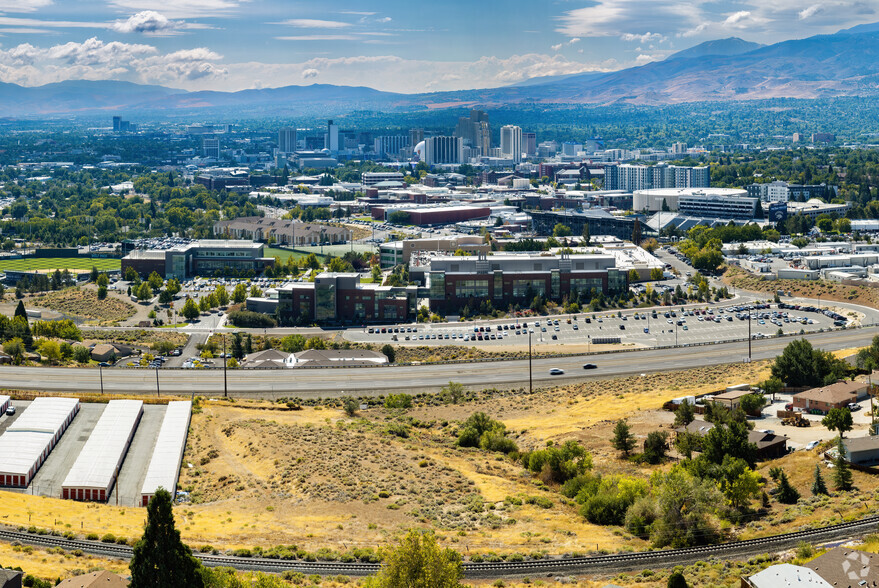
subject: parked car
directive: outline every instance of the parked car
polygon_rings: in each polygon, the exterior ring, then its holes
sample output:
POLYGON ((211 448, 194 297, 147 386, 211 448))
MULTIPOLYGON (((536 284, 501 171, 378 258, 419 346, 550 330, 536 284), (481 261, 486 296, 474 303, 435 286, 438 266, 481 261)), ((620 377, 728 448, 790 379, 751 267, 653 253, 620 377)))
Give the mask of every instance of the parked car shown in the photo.
POLYGON ((16 407, 9 405, 6 410, 6 414, 7 416, 11 416, 15 414, 16 412, 16 407))

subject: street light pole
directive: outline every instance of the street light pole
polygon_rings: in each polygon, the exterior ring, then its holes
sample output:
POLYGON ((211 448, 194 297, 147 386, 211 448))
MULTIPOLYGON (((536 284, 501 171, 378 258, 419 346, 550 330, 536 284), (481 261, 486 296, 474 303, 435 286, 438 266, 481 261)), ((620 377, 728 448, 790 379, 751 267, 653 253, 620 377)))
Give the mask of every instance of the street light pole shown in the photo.
POLYGON ((748 325, 748 362, 751 363, 752 351, 752 345, 751 341, 752 341, 751 331, 752 313, 751 307, 749 304, 748 325))
POLYGON ((223 332, 222 336, 223 344, 223 359, 224 391, 224 398, 228 397, 227 376, 227 361, 226 346, 225 335, 223 332))
POLYGON ((159 375, 159 370, 158 365, 155 369, 156 378, 157 392, 157 397, 160 397, 159 375))
POLYGON ((532 355, 531 336, 534 330, 529 328, 529 393, 533 393, 533 388, 532 367, 532 355))
POLYGON ((102 374, 102 367, 103 366, 99 365, 100 386, 102 396, 104 393, 103 381, 102 374))

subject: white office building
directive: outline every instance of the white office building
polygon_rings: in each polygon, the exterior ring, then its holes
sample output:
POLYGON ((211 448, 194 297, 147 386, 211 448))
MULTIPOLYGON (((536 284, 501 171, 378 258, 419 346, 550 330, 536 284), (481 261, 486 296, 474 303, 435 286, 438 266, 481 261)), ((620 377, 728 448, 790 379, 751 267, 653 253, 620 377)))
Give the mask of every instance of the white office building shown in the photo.
POLYGON ((282 127, 278 133, 278 151, 283 154, 287 154, 295 152, 297 148, 297 131, 295 127, 282 127))
POLYGON ((523 135, 522 130, 519 126, 511 125, 504 125, 500 131, 500 139, 501 157, 511 159, 517 163, 521 162, 523 148, 522 141, 523 135))
POLYGON ((444 164, 460 164, 464 162, 463 157, 463 138, 459 137, 443 136, 427 137, 424 142, 424 162, 429 165, 444 164))

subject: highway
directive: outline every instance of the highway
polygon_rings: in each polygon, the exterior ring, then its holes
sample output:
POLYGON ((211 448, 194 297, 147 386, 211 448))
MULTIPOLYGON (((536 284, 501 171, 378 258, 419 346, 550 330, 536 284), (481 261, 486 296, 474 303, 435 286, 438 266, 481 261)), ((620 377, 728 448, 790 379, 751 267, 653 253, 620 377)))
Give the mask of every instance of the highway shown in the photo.
MULTIPOLYGON (((521 360, 352 368, 309 368, 261 370, 227 370, 228 395, 273 398, 291 396, 302 398, 381 395, 389 390, 434 391, 452 381, 469 386, 528 387, 529 361, 521 360)), ((219 396, 224 395, 223 370, 115 368, 111 369, 5 366, 0 369, 3 388, 63 392, 100 392, 102 371, 104 393, 173 394, 219 396)), ((532 369, 534 385, 563 383, 590 378, 657 372, 739 362, 747 359, 748 341, 699 346, 636 350, 613 353, 534 359, 532 369), (550 368, 562 368, 566 374, 559 376, 549 376, 550 368), (588 362, 597 364, 597 369, 583 371, 582 364, 588 362)), ((805 336, 816 346, 829 351, 868 345, 874 335, 879 334, 879 327, 870 327, 810 334, 805 336)), ((757 360, 775 358, 793 337, 752 340, 752 359, 757 360)))

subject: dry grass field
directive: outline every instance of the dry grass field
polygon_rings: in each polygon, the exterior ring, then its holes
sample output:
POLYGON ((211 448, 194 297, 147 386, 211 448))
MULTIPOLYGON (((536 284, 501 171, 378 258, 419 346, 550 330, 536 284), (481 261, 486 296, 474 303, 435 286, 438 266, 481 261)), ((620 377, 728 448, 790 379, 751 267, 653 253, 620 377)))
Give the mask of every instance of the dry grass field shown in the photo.
MULTIPOLYGON (((537 390, 488 390, 467 393, 465 401, 452 405, 424 396, 409 410, 371 407, 349 418, 339 407, 328 405, 289 409, 286 405, 261 401, 205 401, 194 415, 180 483, 193 500, 174 509, 184 540, 194 547, 209 545, 220 550, 291 545, 314 553, 322 549, 337 552, 386 544, 399 533, 414 526, 435 529, 441 542, 466 556, 517 553, 527 556, 646 549, 648 545, 620 528, 591 525, 582 518, 576 504, 538 482, 502 454, 455 447, 456 426, 477 410, 503 422, 522 451, 576 438, 591 451, 596 472, 648 477, 658 467, 621 459, 609 442, 613 421, 626 417, 640 443, 652 429, 670 430, 673 414, 659 410, 664 402, 676 396, 717 391, 730 385, 767 378, 769 361, 593 381, 537 390), (528 497, 543 499, 529 505, 528 497)), ((766 515, 743 526, 737 534, 744 538, 859 517, 879 507, 879 484, 874 477, 855 471, 856 492, 813 499, 809 491, 813 469, 820 453, 797 451, 760 469, 767 480, 769 465, 782 465, 803 497, 796 506, 783 506, 773 500, 766 515)), ((80 503, 0 491, 0 522, 15 526, 33 526, 81 534, 109 532, 130 539, 140 536, 145 509, 80 503)), ((712 561, 686 570, 692 586, 735 586, 741 573, 754 573, 769 562, 760 559, 732 566, 712 561)), ((574 579, 572 586, 602 586, 611 581, 622 586, 664 586, 668 571, 653 571, 646 574, 574 579)), ((17 554, 31 562, 88 568, 69 554, 17 554)), ((534 579, 529 583, 504 581, 506 586, 557 585, 553 578, 534 579)), ((825 478, 831 486, 831 470, 825 469, 825 478)), ((9 558, 0 550, 0 564, 9 558)))
POLYGON ((75 287, 46 293, 33 298, 28 302, 28 307, 46 308, 57 311, 69 316, 76 316, 91 319, 98 324, 112 324, 126 319, 136 314, 137 307, 121 299, 109 295, 103 300, 98 299, 96 290, 75 287))

